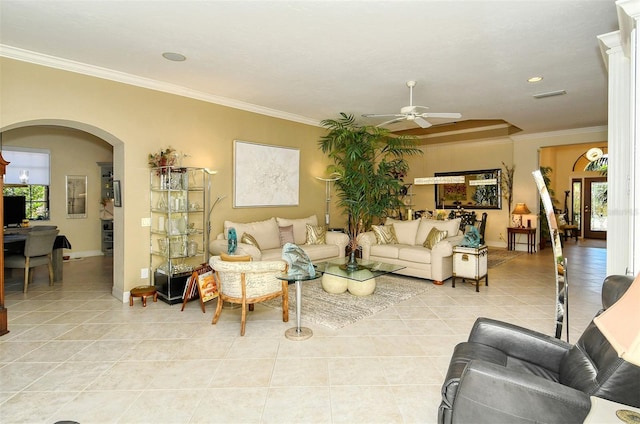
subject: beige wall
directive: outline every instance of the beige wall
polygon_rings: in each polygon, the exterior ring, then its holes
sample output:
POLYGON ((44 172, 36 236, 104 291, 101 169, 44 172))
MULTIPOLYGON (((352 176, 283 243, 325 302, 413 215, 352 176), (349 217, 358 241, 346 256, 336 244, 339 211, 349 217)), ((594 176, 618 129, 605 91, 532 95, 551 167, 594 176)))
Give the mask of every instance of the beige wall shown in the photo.
MULTIPOLYGON (((460 142, 427 146, 422 146, 423 156, 410 159, 410 172, 406 182, 412 182, 415 178, 432 176, 438 172, 468 171, 499 168, 503 169, 502 162, 510 166, 512 165, 513 150, 513 141, 507 137, 498 139, 470 142, 460 142)), ((479 215, 486 211, 488 215, 485 236, 487 244, 495 246, 507 246, 500 236, 506 239, 506 224, 508 220, 508 212, 504 204, 502 209, 475 210, 479 215)), ((435 207, 435 185, 421 185, 413 187, 416 210, 424 209, 432 211, 435 207)), ((518 200, 516 195, 514 201, 518 200)))
POLYGON ((185 166, 209 167, 219 172, 213 179, 212 198, 222 194, 229 196, 217 206, 212 217, 212 234, 221 230, 223 219, 249 220, 262 219, 276 215, 291 217, 300 217, 316 214, 320 220, 324 213, 324 185, 315 179, 314 175, 322 175, 327 162, 317 148, 317 142, 323 132, 320 128, 265 116, 191 99, 73 73, 2 58, 0 62, 0 130, 37 124, 56 124, 84 130, 98 136, 113 145, 115 178, 122 181, 123 208, 115 208, 114 296, 120 297, 131 288, 147 281, 140 278, 140 270, 149 266, 149 229, 141 226, 141 219, 149 216, 149 170, 146 156, 170 145, 191 156, 184 161, 185 166), (300 179, 300 207, 232 209, 232 145, 234 139, 301 148, 300 179))
POLYGON ((100 139, 84 132, 61 127, 35 127, 31 126, 4 132, 2 136, 3 145, 46 149, 50 151, 51 178, 50 185, 50 221, 36 221, 30 224, 35 225, 53 224, 60 228, 60 233, 65 235, 72 244, 73 249, 64 251, 75 256, 89 256, 101 254, 101 231, 99 215, 100 203, 100 169, 96 162, 112 162, 112 146, 100 139), (87 200, 87 217, 83 219, 68 219, 66 215, 66 198, 65 191, 67 175, 82 175, 87 176, 88 187, 87 200))
POLYGON ((573 178, 596 177, 601 175, 597 172, 584 171, 584 167, 588 162, 585 158, 579 159, 591 148, 595 147, 602 148, 606 153, 607 141, 594 143, 584 143, 572 145, 561 146, 545 147, 540 149, 540 166, 547 166, 552 168, 551 179, 551 187, 555 192, 555 196, 559 203, 556 206, 561 209, 564 207, 564 192, 571 189, 571 181, 573 178), (574 164, 578 161, 578 166, 574 171, 574 164))
MULTIPOLYGON (((243 111, 192 99, 8 59, 0 58, 0 130, 39 124, 55 124, 83 130, 95 135, 113 146, 115 178, 122 181, 123 208, 115 208, 114 296, 120 297, 133 286, 145 283, 140 277, 140 269, 148 267, 149 236, 147 227, 141 227, 141 219, 149 216, 149 170, 146 156, 170 145, 191 156, 183 161, 186 166, 208 167, 219 171, 213 178, 212 198, 222 195, 228 196, 215 209, 212 216, 212 237, 221 229, 224 218, 242 221, 263 219, 272 216, 301 217, 316 214, 321 221, 324 213, 324 184, 313 177, 322 175, 328 160, 318 151, 317 142, 324 130, 320 128, 243 111), (232 145, 234 139, 301 148, 300 207, 236 209, 232 208, 232 145)), ((506 137, 493 140, 455 143, 425 147, 425 155, 411 160, 411 171, 407 178, 408 183, 415 177, 432 176, 434 172, 494 168, 502 168, 502 162, 516 165, 514 202, 524 201, 537 214, 537 191, 530 172, 538 168, 538 151, 541 147, 606 141, 606 127, 553 133, 506 137)), ((506 246, 501 238, 509 222, 506 209, 490 210, 486 237, 490 245, 506 246)), ((432 209, 434 205, 433 187, 414 187, 416 209, 432 209)), ((331 226, 343 226, 345 221, 333 207, 331 226)))

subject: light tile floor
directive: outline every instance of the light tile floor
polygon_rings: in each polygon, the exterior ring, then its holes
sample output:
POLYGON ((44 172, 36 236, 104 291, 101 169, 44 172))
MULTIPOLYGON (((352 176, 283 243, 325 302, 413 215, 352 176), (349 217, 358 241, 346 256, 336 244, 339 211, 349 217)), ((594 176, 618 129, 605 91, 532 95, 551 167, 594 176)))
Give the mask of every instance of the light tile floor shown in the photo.
MULTIPOLYGON (((394 306, 374 316, 337 331, 303 322, 314 330, 313 338, 298 343, 284 338, 284 333, 295 321, 283 324, 279 311, 259 306, 249 315, 245 337, 239 337, 239 310, 224 310, 220 321, 215 327, 210 324, 215 304, 209 303, 203 315, 197 303, 190 303, 182 313, 179 305, 149 302, 145 309, 137 298, 133 307, 121 303, 110 295, 112 267, 110 258, 97 257, 64 263, 64 281, 49 288, 45 271, 39 269, 27 295, 21 294, 21 275, 7 275, 6 301, 10 333, 0 338, 0 423, 52 423, 63 420, 91 423, 434 423, 440 399, 440 389, 453 347, 466 338, 475 318, 484 315, 554 334, 554 285, 552 252, 549 247, 534 255, 525 254, 489 271, 490 285, 476 293, 470 284, 434 286, 424 294, 394 306)), ((570 302, 570 340, 574 342, 600 306, 600 289, 605 271, 605 249, 580 240, 580 247, 569 241, 565 249, 571 273, 570 302)))

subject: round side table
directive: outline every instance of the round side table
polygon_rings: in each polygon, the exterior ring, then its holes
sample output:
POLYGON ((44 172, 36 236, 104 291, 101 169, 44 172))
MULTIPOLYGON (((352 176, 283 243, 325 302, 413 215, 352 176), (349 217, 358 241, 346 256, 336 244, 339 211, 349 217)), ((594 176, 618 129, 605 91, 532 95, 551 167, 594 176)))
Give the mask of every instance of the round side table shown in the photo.
POLYGON ((150 286, 137 286, 130 290, 130 297, 129 302, 130 306, 133 306, 133 301, 135 297, 142 297, 142 303, 143 307, 146 307, 146 300, 148 296, 153 296, 153 301, 157 303, 157 291, 155 286, 150 286))

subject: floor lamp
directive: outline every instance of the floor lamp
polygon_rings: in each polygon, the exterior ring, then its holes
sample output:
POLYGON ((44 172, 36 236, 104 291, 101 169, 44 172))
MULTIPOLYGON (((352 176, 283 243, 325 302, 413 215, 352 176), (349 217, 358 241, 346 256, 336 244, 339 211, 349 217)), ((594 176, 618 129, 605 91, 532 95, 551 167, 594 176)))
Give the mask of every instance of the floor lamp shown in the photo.
POLYGON ((331 183, 336 181, 340 179, 340 175, 333 173, 328 178, 320 177, 314 177, 317 179, 325 182, 325 225, 329 228, 330 220, 330 213, 331 191, 331 183))

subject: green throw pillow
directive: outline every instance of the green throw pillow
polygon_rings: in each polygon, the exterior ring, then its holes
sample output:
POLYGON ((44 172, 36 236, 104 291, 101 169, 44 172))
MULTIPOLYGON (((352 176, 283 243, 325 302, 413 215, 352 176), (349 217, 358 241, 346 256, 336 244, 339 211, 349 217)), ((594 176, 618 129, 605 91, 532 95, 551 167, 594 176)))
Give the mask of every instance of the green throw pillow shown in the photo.
POLYGON ((446 238, 448 233, 446 230, 442 231, 434 227, 429 233, 423 245, 425 248, 431 249, 440 241, 446 238))
POLYGON ((250 234, 245 232, 242 236, 240 242, 246 244, 251 245, 255 247, 259 250, 261 250, 259 245, 256 239, 250 234))
POLYGON ((323 226, 317 226, 306 224, 306 242, 305 244, 309 245, 326 244, 326 228, 323 226))

